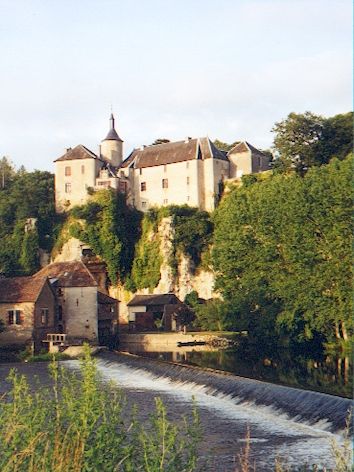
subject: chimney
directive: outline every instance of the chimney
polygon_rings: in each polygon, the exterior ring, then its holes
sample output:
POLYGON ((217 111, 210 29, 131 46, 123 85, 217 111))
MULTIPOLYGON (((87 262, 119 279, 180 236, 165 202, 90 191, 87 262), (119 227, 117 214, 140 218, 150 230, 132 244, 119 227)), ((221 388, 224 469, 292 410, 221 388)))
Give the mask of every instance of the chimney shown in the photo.
POLYGON ((192 138, 190 137, 186 137, 185 140, 186 145, 192 138))
POLYGON ((66 152, 67 154, 70 150, 71 152, 71 149, 73 148, 70 147, 66 148, 66 152))

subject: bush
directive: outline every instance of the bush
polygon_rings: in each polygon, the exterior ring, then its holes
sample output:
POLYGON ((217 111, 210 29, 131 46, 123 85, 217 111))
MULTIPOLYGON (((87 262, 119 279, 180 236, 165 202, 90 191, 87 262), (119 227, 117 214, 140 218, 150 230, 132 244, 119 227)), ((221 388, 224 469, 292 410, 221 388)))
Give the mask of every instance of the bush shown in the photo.
POLYGON ((8 379, 12 385, 10 392, 0 398, 0 471, 5 472, 15 471, 20 472, 50 471, 55 472, 75 472, 99 470, 106 471, 167 471, 171 472, 194 471, 197 465, 197 455, 196 448, 199 441, 199 420, 195 409, 191 423, 185 422, 183 428, 179 428, 168 421, 165 408, 161 401, 157 398, 155 412, 145 427, 137 422, 134 413, 126 411, 124 396, 113 384, 102 386, 94 361, 87 350, 85 357, 81 362, 80 375, 69 373, 54 360, 49 366, 53 384, 50 390, 40 387, 34 395, 31 391, 24 376, 19 376, 13 370, 8 379))

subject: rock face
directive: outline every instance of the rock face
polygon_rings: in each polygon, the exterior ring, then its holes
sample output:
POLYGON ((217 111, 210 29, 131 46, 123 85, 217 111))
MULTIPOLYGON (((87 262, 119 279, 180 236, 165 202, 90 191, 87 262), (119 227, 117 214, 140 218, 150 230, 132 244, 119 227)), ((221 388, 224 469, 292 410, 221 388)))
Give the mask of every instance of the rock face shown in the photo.
MULTIPOLYGON (((147 288, 138 290, 135 294, 159 294, 171 292, 175 293, 180 300, 184 301, 186 295, 192 291, 196 291, 201 298, 208 299, 217 296, 214 291, 214 275, 211 271, 200 270, 194 271, 192 262, 189 257, 183 254, 179 256, 178 261, 177 273, 175 276, 169 262, 173 246, 172 242, 174 229, 171 224, 171 218, 167 217, 162 219, 161 223, 159 224, 158 231, 160 239, 160 250, 163 260, 160 271, 160 280, 158 285, 154 288, 152 292, 147 288)), ((124 290, 124 287, 112 287, 110 290, 110 295, 120 300, 119 311, 120 322, 124 324, 128 322, 128 313, 127 304, 131 299, 133 294, 124 290)))
MULTIPOLYGON (((200 270, 194 271, 193 263, 188 256, 182 254, 178 256, 178 266, 175 275, 169 263, 173 247, 173 236, 174 230, 171 224, 171 217, 162 218, 158 228, 158 232, 160 239, 160 249, 163 260, 160 271, 160 280, 158 284, 151 292, 148 288, 138 290, 136 294, 147 294, 151 293, 158 294, 174 292, 179 299, 183 301, 186 295, 192 291, 196 291, 201 298, 208 299, 218 296, 214 291, 214 275, 211 271, 200 270)), ((82 251, 83 243, 76 238, 70 238, 63 246, 59 254, 58 253, 52 262, 57 262, 77 260, 82 260, 82 251)), ((109 295, 120 300, 119 309, 119 316, 122 323, 128 323, 128 313, 127 304, 131 299, 133 294, 126 290, 124 286, 117 285, 109 287, 109 295)))

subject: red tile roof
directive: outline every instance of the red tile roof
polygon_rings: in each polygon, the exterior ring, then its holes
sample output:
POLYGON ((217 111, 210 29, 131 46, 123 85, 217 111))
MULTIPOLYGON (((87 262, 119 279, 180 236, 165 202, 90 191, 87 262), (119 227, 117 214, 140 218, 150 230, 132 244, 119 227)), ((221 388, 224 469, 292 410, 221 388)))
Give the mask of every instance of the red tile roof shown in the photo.
POLYGON ((39 296, 47 279, 45 276, 35 277, 27 276, 25 277, 1 278, 0 281, 0 303, 35 302, 39 296))
POLYGON ((61 287, 92 287, 97 286, 97 283, 92 275, 84 264, 80 261, 73 261, 69 262, 60 262, 51 264, 45 267, 33 277, 47 277, 51 279, 58 279, 58 282, 61 287))

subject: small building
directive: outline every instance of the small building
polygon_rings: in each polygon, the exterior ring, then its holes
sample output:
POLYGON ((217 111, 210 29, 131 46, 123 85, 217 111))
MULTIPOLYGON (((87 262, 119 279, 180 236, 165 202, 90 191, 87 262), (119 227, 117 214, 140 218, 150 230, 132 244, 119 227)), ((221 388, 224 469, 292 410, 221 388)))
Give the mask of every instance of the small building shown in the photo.
POLYGON ((100 345, 106 345, 111 346, 114 342, 115 334, 117 333, 118 325, 118 300, 109 296, 99 290, 97 293, 98 319, 98 337, 100 345))
POLYGON ((143 295, 137 295, 127 304, 129 320, 129 331, 154 331, 160 329, 176 331, 178 328, 178 324, 174 321, 176 317, 172 316, 177 313, 179 308, 185 305, 174 294, 169 293, 167 294, 143 295))
POLYGON ((95 279, 85 265, 80 261, 72 261, 70 262, 61 262, 50 264, 37 273, 34 277, 48 277, 56 293, 58 308, 58 331, 67 335, 66 339, 70 343, 74 343, 86 341, 93 343, 98 342, 99 338, 100 316, 102 332, 107 333, 106 329, 108 324, 110 333, 114 332, 114 326, 117 322, 118 318, 117 311, 117 300, 99 293, 98 289, 98 285, 95 279))
POLYGON ((31 346, 37 352, 46 345, 41 342, 46 338, 48 333, 52 333, 56 331, 56 298, 55 293, 47 277, 43 276, 39 277, 29 277, 0 278, 0 319, 3 323, 4 331, 0 333, 0 347, 13 348, 21 348, 27 345, 31 346))

